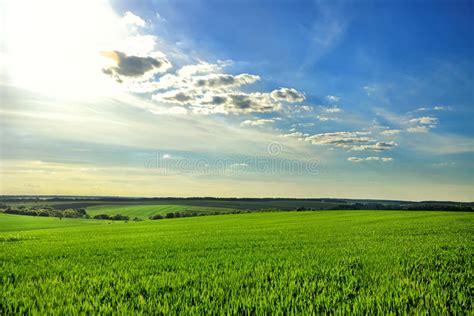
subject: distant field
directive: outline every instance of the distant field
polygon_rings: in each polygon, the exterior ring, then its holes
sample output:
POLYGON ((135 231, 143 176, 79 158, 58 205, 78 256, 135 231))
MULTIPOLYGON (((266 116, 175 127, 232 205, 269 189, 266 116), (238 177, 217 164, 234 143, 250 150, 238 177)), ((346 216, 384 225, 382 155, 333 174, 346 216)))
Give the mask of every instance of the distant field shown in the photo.
POLYGON ((53 229, 77 226, 88 226, 94 224, 100 224, 104 222, 97 220, 79 219, 73 219, 65 218, 61 219, 54 217, 37 217, 31 216, 11 215, 0 213, 0 233, 5 232, 15 232, 32 230, 45 229, 53 229))
POLYGON ((107 314, 171 314, 284 314, 294 313, 379 314, 471 314, 473 309, 473 247, 474 218, 472 213, 443 212, 371 211, 320 211, 316 212, 288 212, 196 217, 136 222, 118 222, 72 219, 42 218, 0 214, 0 314, 74 314, 78 313, 107 314))
POLYGON ((273 208, 285 210, 292 210, 302 206, 309 208, 320 209, 332 208, 340 204, 335 202, 306 201, 302 200, 251 200, 247 201, 243 200, 226 200, 204 199, 171 199, 145 201, 141 200, 135 201, 75 201, 49 201, 27 202, 17 201, 19 202, 6 202, 13 207, 17 207, 21 205, 29 207, 36 205, 51 205, 58 209, 75 208, 82 208, 107 205, 108 206, 116 205, 120 206, 147 205, 182 205, 202 207, 209 207, 225 209, 255 210, 258 209, 273 208))
POLYGON ((146 219, 154 215, 166 215, 167 213, 174 212, 196 213, 200 214, 203 213, 208 214, 213 212, 224 213, 232 211, 232 209, 228 209, 212 207, 207 207, 183 205, 131 205, 133 206, 125 205, 103 205, 99 206, 94 206, 86 208, 88 215, 93 216, 100 214, 114 215, 119 214, 129 216, 131 220, 136 217, 142 219, 146 219))
POLYGON ((288 210, 295 210, 301 208, 320 210, 352 210, 356 209, 363 210, 425 210, 448 211, 474 211, 474 203, 448 202, 441 202, 431 201, 420 202, 377 200, 324 199, 274 199, 270 198, 254 199, 194 198, 179 199, 175 198, 162 198, 148 199, 142 198, 134 199, 114 198, 91 199, 69 199, 65 198, 57 200, 39 199, 35 201, 31 199, 27 200, 4 200, 0 204, 6 204, 15 209, 21 206, 29 208, 37 206, 50 206, 58 210, 62 210, 70 208, 86 208, 96 206, 126 206, 165 205, 183 205, 196 207, 241 210, 263 210, 267 209, 288 210))

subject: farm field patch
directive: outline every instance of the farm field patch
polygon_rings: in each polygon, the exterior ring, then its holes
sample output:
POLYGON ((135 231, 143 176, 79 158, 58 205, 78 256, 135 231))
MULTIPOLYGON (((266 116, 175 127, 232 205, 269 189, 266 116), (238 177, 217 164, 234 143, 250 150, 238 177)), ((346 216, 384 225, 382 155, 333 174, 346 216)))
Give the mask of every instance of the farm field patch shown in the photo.
POLYGON ((428 312, 436 314, 469 313, 473 307, 472 300, 473 214, 464 212, 352 211, 314 211, 301 212, 261 213, 183 218, 135 222, 45 218, 0 214, 0 228, 9 225, 10 229, 0 232, 0 314, 35 313, 182 313, 197 314, 220 313, 349 313, 404 313, 428 312), (35 220, 39 229, 22 230, 20 221, 27 221, 32 229, 35 220), (11 221, 17 221, 17 231, 11 221))

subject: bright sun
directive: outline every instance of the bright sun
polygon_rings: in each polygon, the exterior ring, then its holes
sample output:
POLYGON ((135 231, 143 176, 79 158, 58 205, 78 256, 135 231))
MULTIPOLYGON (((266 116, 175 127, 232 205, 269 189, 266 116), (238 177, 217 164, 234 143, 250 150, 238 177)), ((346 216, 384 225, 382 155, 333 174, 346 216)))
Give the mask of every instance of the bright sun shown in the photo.
POLYGON ((119 16, 115 13, 107 2, 98 0, 84 1, 34 1, 13 0, 6 2, 2 19, 5 25, 4 40, 1 56, 6 69, 7 79, 11 84, 52 96, 58 97, 87 99, 98 96, 109 95, 117 90, 117 84, 100 73, 105 64, 111 60, 100 56, 101 51, 110 50, 119 45, 121 40, 129 35, 127 27, 119 16))

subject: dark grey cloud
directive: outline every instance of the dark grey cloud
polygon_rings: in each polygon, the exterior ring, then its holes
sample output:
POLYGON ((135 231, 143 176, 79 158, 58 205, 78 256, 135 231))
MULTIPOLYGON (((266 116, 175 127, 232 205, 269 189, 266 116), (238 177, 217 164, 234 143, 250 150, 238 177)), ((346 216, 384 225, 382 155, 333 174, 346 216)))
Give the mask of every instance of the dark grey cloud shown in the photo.
POLYGON ((123 81, 124 77, 133 78, 138 78, 143 76, 148 73, 153 73, 162 72, 169 68, 171 64, 167 59, 163 58, 143 57, 126 55, 125 53, 118 51, 109 51, 107 52, 102 52, 102 55, 115 61, 116 65, 101 69, 104 73, 113 77, 119 82, 123 81))
POLYGON ((279 110, 280 105, 272 101, 268 94, 262 93, 230 93, 230 94, 218 96, 213 96, 208 104, 218 107, 227 112, 270 112, 279 110))
POLYGON ((279 101, 285 101, 289 103, 293 103, 302 102, 306 99, 303 93, 294 89, 290 88, 279 88, 281 89, 273 90, 271 93, 271 97, 276 100, 279 101))
POLYGON ((196 80, 196 87, 207 87, 205 86, 213 87, 229 85, 231 85, 235 84, 236 80, 234 76, 230 75, 219 75, 212 78, 204 78, 196 80))
POLYGON ((242 74, 235 76, 227 74, 211 74, 209 75, 196 77, 194 82, 194 86, 198 88, 217 88, 230 86, 234 86, 236 87, 247 84, 251 84, 259 80, 261 78, 256 75, 246 74, 242 74))
POLYGON ((177 103, 185 103, 190 101, 194 98, 193 97, 183 92, 178 92, 178 93, 166 96, 163 97, 164 100, 173 101, 177 103))

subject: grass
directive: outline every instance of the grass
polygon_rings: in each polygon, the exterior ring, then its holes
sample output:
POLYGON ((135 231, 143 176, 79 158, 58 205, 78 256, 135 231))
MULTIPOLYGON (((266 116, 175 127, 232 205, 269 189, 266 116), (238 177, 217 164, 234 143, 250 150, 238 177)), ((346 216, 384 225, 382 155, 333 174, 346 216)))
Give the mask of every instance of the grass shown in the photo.
POLYGON ((43 217, 29 216, 11 215, 0 213, 0 233, 7 232, 16 232, 32 230, 45 229, 54 229, 78 226, 88 226, 92 224, 99 224, 103 221, 80 219, 65 218, 61 219, 54 217, 43 217))
POLYGON ((117 214, 129 216, 132 220, 135 217, 146 219, 154 215, 165 215, 171 212, 187 212, 206 213, 215 212, 224 213, 232 211, 232 209, 209 207, 182 205, 134 205, 130 206, 126 205, 102 205, 100 206, 87 207, 87 213, 92 217, 99 214, 115 215, 117 214))
POLYGON ((0 233, 0 314, 37 313, 73 314, 77 313, 214 314, 294 314, 335 313, 394 314, 417 313, 449 314, 471 314, 473 309, 473 214, 452 212, 356 211, 324 211, 314 212, 256 213, 252 214, 183 218, 158 221, 119 222, 84 225, 80 219, 77 225, 70 227, 70 221, 4 215, 0 214, 0 227, 17 220, 16 226, 21 228, 20 220, 37 220, 41 229, 0 233), (53 223, 44 220, 54 220, 55 226, 44 227, 53 223))

